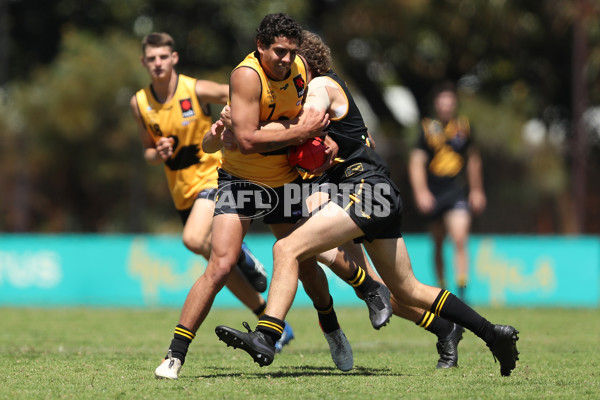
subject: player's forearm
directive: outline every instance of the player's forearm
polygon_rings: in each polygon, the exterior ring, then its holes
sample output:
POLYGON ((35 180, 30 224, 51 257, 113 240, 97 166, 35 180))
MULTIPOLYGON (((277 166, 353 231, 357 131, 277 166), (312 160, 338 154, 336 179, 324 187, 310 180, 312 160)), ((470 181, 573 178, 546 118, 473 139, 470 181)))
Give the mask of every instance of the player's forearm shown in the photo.
POLYGON ((426 175, 422 170, 422 166, 421 168, 411 169, 409 173, 409 179, 414 192, 417 194, 430 190, 428 189, 426 175))
POLYGON ((479 155, 472 155, 468 158, 467 167, 467 172, 469 187, 470 190, 475 191, 483 191, 482 163, 481 159, 479 155))
POLYGON ((428 190, 426 173, 424 163, 420 154, 412 153, 409 159, 409 180, 413 189, 414 193, 419 193, 423 191, 428 190))
POLYGON ((217 135, 216 132, 212 132, 210 129, 203 137, 202 146, 202 150, 206 153, 215 153, 219 151, 224 146, 220 138, 220 135, 217 135))
POLYGON ((310 137, 311 132, 309 132, 301 126, 294 125, 291 121, 271 122, 267 127, 263 126, 259 129, 247 135, 237 136, 240 152, 244 154, 263 153, 278 150, 290 146, 300 144, 310 137))
POLYGON ((212 137, 210 137, 208 133, 204 138, 202 144, 202 149, 204 152, 209 154, 218 152, 223 146, 222 147, 222 143, 219 139, 212 137))

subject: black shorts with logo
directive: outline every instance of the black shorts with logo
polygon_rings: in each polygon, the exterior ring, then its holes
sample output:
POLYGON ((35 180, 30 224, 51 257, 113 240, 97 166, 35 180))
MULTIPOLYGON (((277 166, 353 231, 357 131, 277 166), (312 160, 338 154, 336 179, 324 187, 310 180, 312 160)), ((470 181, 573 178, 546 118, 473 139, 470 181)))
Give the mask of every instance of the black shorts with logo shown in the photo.
POLYGON ((364 237, 356 238, 356 243, 365 240, 370 242, 376 239, 402 238, 401 230, 403 205, 399 190, 395 184, 388 175, 363 162, 358 162, 345 167, 339 166, 332 171, 315 179, 315 183, 319 183, 318 191, 330 194, 331 201, 343 208, 364 233, 364 237))
MULTIPOLYGON (((234 176, 219 167, 218 188, 215 201, 215 215, 228 214, 236 214, 243 219, 262 219, 265 224, 296 223, 302 216, 302 200, 290 201, 286 185, 273 188, 248 180, 234 176)), ((299 178, 290 184, 300 185, 303 181, 299 178)))

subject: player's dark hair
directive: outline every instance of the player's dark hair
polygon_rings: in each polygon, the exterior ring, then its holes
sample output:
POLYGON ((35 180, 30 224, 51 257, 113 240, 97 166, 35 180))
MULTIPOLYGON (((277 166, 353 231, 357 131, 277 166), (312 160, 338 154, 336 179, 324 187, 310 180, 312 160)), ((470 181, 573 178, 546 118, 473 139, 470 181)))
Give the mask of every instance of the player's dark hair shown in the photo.
POLYGON ((166 46, 170 47, 173 52, 175 45, 174 39, 169 34, 162 32, 161 33, 157 32, 154 32, 144 37, 142 41, 142 52, 145 52, 145 50, 148 46, 153 47, 161 47, 166 46))
POLYGON ((297 41, 298 45, 300 45, 302 41, 302 27, 289 15, 282 13, 276 13, 274 14, 269 14, 264 17, 257 29, 255 39, 263 44, 267 47, 274 43, 276 37, 283 37, 297 41))
POLYGON ((456 96, 457 92, 456 85, 452 81, 448 80, 443 80, 445 81, 438 82, 432 87, 428 94, 426 98, 426 111, 432 115, 436 114, 435 113, 435 109, 434 104, 436 100, 441 93, 448 92, 454 93, 456 96))
POLYGON ((440 94, 444 92, 451 92, 455 94, 457 93, 456 85, 451 81, 447 80, 446 80, 435 85, 432 90, 432 100, 434 100, 440 94))
POLYGON ((317 75, 321 75, 329 71, 331 68, 332 61, 330 49, 317 34, 304 29, 302 43, 299 49, 299 53, 305 58, 310 69, 317 75))

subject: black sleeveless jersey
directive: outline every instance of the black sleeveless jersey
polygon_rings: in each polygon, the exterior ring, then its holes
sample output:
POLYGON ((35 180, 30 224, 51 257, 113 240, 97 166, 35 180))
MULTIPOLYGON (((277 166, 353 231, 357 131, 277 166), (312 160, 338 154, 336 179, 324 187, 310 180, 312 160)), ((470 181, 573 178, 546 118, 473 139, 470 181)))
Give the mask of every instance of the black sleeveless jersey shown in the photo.
POLYGON ((337 157, 341 162, 331 167, 321 176, 316 180, 322 182, 328 181, 333 182, 342 180, 346 177, 353 175, 353 171, 357 172, 364 171, 377 171, 385 174, 389 176, 389 169, 385 161, 369 146, 368 135, 368 131, 361 114, 351 94, 344 81, 334 72, 334 71, 330 70, 326 73, 321 75, 334 81, 343 91, 348 101, 348 109, 345 115, 337 118, 332 117, 330 124, 327 129, 328 135, 338 144, 339 148, 337 157))

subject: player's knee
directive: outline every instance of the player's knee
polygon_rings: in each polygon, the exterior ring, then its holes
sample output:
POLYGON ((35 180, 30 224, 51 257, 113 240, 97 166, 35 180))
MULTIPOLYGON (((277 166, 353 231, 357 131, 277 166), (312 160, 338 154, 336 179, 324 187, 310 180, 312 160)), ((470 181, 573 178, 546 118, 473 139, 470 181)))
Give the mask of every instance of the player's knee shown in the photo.
POLYGON ((213 282, 218 286, 223 286, 226 282, 231 272, 235 265, 234 261, 228 257, 212 257, 209 262, 205 274, 208 279, 213 282))
POLYGON ((184 233, 183 238, 182 237, 185 247, 196 254, 203 256, 208 259, 210 255, 210 238, 199 238, 195 236, 188 234, 184 233))
POLYGON ((297 259, 299 255, 295 247, 293 242, 287 238, 283 238, 276 241, 273 247, 273 255, 274 259, 284 258, 288 258, 292 257, 297 259))
POLYGON ((467 244, 467 237, 466 235, 464 236, 459 236, 455 238, 454 243, 456 248, 462 250, 463 250, 466 248, 467 244))

